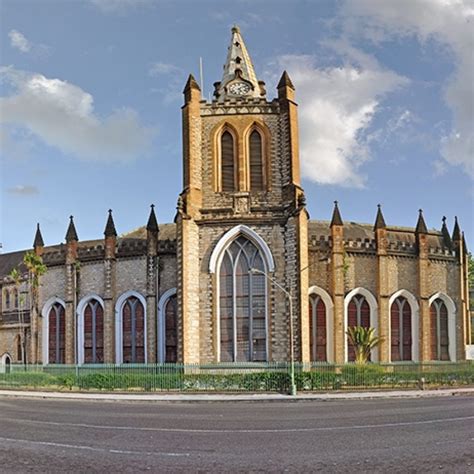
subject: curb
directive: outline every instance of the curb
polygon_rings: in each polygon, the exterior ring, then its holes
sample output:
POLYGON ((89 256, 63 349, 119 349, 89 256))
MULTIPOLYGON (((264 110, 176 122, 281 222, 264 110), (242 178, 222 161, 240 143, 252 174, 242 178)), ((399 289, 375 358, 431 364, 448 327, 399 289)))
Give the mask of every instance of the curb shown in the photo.
POLYGON ((169 403, 218 402, 277 402, 282 401, 291 402, 357 400, 390 399, 425 398, 431 397, 474 396, 474 387, 469 388, 428 390, 364 392, 357 392, 313 394, 304 393, 294 396, 283 394, 160 394, 98 393, 62 392, 52 392, 9 390, 0 390, 0 397, 13 398, 26 398, 66 400, 104 401, 127 402, 165 402, 169 403))

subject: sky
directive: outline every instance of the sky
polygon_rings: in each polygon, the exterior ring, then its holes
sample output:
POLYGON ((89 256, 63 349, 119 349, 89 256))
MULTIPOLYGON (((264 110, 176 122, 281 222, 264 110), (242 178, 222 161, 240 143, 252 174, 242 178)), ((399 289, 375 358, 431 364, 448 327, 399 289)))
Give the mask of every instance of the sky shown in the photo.
POLYGON ((3 253, 31 247, 38 221, 47 246, 63 242, 69 218, 73 214, 80 241, 102 238, 109 207, 112 211, 119 235, 146 224, 151 202, 155 204, 159 223, 173 222, 182 182, 181 112, 183 87, 190 72, 199 79, 199 57, 203 62, 203 94, 209 99, 215 81, 220 81, 233 24, 239 25, 259 79, 265 80, 268 100, 276 96, 276 85, 283 70, 287 70, 295 86, 299 110, 301 167, 308 208, 311 219, 330 220, 334 200, 338 200, 344 221, 374 223, 377 204, 381 203, 387 225, 415 226, 419 208, 423 208, 427 227, 439 229, 444 215, 451 231, 457 215, 469 248, 474 249, 474 124, 474 2, 470 0, 264 0, 203 1, 180 0, 0 0, 0 238, 3 253))

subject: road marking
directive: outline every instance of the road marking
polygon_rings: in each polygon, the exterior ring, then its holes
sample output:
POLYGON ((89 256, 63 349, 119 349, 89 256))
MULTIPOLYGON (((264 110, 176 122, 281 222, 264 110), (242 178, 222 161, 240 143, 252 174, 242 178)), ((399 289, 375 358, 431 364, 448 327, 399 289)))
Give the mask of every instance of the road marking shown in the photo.
POLYGON ((473 416, 450 418, 415 421, 360 425, 328 427, 302 428, 264 429, 198 429, 176 428, 143 427, 123 426, 116 426, 96 425, 81 423, 54 422, 50 421, 9 419, 3 418, 2 421, 7 421, 58 426, 63 426, 93 429, 108 430, 141 431, 191 433, 267 433, 294 432, 313 432, 324 431, 351 430, 370 429, 416 425, 435 424, 441 423, 474 420, 474 414, 473 416))
POLYGON ((90 446, 61 443, 42 441, 37 441, 21 439, 0 437, 0 442, 7 442, 28 444, 35 445, 41 445, 51 447, 55 447, 100 452, 104 452, 114 454, 139 455, 156 456, 185 457, 190 456, 190 453, 184 453, 144 451, 121 450, 115 449, 98 448, 90 446))

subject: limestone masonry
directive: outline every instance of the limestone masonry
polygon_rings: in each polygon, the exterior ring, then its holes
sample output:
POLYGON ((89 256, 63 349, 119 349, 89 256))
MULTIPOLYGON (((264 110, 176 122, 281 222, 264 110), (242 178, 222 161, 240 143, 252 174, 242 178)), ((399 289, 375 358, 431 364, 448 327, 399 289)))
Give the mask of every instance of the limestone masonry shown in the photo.
POLYGON ((388 226, 379 205, 374 225, 344 222, 336 202, 331 222, 309 220, 300 179, 297 106, 294 87, 286 71, 277 85, 277 98, 268 100, 264 82, 258 80, 239 29, 234 26, 222 80, 215 84, 215 98, 210 102, 203 98, 198 84, 191 75, 185 85, 182 112, 183 154, 183 190, 179 196, 174 224, 159 224, 152 206, 147 226, 118 238, 111 210, 108 215, 103 240, 80 242, 71 216, 65 244, 45 246, 38 226, 32 252, 41 257, 48 270, 39 278, 38 297, 32 295, 32 278, 23 261, 26 250, 0 255, 0 363, 21 362, 51 364, 184 362, 189 363, 283 361, 290 359, 290 332, 294 333, 294 351, 296 360, 341 363, 353 360, 355 354, 345 334, 348 326, 373 326, 384 341, 371 355, 371 360, 383 362, 449 360, 463 360, 471 332, 468 309, 467 252, 464 239, 457 220, 450 234, 444 218, 441 231, 428 231, 420 210, 416 229, 388 226), (14 267, 21 273, 16 280, 9 275, 14 267), (293 328, 290 317, 290 300, 293 317, 293 328))

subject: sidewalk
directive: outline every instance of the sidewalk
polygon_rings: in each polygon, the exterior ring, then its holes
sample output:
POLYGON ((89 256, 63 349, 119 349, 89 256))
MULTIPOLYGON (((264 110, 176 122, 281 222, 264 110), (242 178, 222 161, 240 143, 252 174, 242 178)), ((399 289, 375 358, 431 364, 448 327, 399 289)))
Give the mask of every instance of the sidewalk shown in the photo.
POLYGON ((79 400, 116 401, 176 402, 260 402, 283 401, 321 401, 342 400, 385 399, 432 397, 444 397, 466 395, 474 396, 474 387, 468 388, 453 388, 433 390, 409 390, 346 392, 314 393, 301 393, 294 397, 284 394, 271 393, 255 394, 220 394, 204 393, 200 394, 164 393, 151 394, 147 393, 106 393, 72 392, 24 391, 18 390, 0 390, 0 397, 27 398, 62 399, 79 400))

